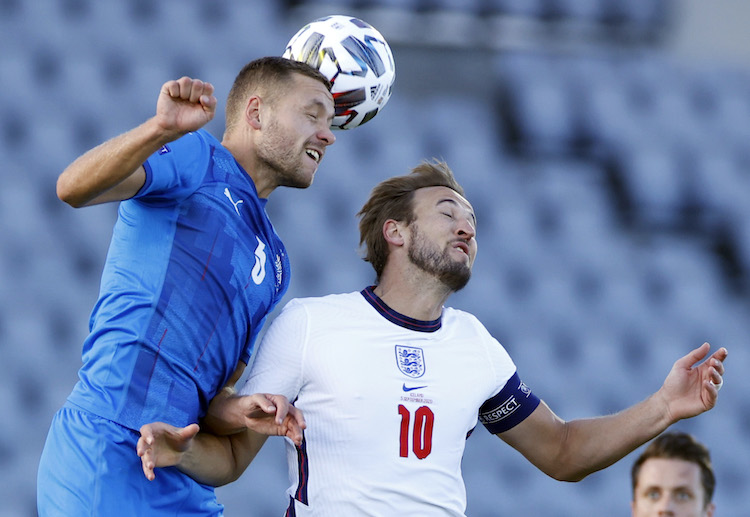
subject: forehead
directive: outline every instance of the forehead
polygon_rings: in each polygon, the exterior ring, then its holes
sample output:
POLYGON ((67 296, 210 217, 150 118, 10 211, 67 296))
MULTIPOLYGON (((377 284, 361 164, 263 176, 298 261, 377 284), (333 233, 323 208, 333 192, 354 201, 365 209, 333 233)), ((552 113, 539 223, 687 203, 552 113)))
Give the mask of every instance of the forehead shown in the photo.
POLYGON ((687 486, 692 487, 698 490, 702 489, 700 471, 700 467, 695 463, 679 459, 651 458, 643 463, 638 477, 637 488, 644 488, 650 486, 658 486, 666 488, 670 488, 680 486, 687 486))
POLYGON ((303 105, 320 105, 333 112, 334 103, 332 94, 323 83, 311 77, 306 76, 296 72, 293 76, 293 80, 287 93, 286 97, 303 105))
POLYGON ((469 201, 455 191, 450 188, 442 186, 434 186, 430 187, 425 187, 415 190, 414 197, 415 207, 420 208, 426 208, 433 207, 443 204, 455 206, 463 209, 469 212, 473 215, 475 211, 469 201))

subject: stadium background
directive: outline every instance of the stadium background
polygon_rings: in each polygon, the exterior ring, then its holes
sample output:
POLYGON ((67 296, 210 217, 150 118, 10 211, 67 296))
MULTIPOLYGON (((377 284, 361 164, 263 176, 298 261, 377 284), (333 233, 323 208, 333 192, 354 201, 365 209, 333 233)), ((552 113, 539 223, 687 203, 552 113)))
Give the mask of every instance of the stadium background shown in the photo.
MULTIPOLYGON (((698 0, 470 0, 188 1, 0 0, 0 150, 4 158, 0 186, 0 293, 0 517, 35 516, 35 469, 49 422, 75 381, 81 349, 115 215, 114 205, 75 211, 55 198, 55 178, 70 161, 88 148, 135 125, 152 114, 159 86, 168 79, 190 74, 214 82, 222 107, 208 129, 219 137, 223 129, 223 102, 236 72, 251 58, 280 53, 289 37, 305 22, 324 14, 356 14, 380 29, 393 48, 398 69, 394 95, 378 118, 357 130, 341 133, 308 192, 274 192, 268 209, 292 256, 294 278, 287 298, 359 289, 373 279, 368 265, 358 259, 355 214, 377 180, 403 173, 425 156, 446 158, 464 184, 478 214, 480 251, 473 282, 450 303, 475 313, 512 354, 525 381, 565 419, 617 411, 656 390, 675 359, 705 340, 729 347, 728 382, 713 413, 675 426, 694 433, 711 447, 718 476, 718 516, 747 516, 750 408, 743 369, 748 366, 750 241, 750 205, 745 201, 750 181, 750 47, 747 34, 750 9, 742 0, 705 2, 698 0)), ((464 467, 471 516, 527 515, 532 516, 629 515, 629 467, 634 455, 576 485, 546 479, 515 452, 480 428, 468 441, 464 467)), ((273 440, 238 483, 218 490, 230 516, 282 515, 286 474, 281 442, 273 440)))

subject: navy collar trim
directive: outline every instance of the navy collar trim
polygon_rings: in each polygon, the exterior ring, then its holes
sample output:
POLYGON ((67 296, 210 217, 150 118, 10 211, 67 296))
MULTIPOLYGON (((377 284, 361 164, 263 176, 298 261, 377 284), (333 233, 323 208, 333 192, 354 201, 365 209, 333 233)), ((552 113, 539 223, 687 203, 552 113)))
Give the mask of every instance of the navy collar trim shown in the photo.
POLYGON ((369 286, 361 291, 361 293, 368 303, 386 319, 397 325, 410 330, 421 332, 435 332, 441 328, 441 318, 430 321, 419 320, 401 314, 392 309, 381 299, 374 293, 374 286, 369 286))

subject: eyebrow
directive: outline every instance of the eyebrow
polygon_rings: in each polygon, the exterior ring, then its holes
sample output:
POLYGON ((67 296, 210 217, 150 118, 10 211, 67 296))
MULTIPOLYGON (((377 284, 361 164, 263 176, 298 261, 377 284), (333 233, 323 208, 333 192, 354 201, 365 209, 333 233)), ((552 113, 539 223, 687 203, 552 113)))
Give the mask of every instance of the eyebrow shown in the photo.
POLYGON ((651 484, 643 486, 643 492, 647 492, 654 489, 657 489, 664 492, 685 491, 695 495, 695 492, 690 485, 686 485, 666 486, 655 484, 651 484))
POLYGON ((321 100, 316 98, 317 99, 312 99, 307 103, 305 105, 306 108, 314 108, 323 109, 325 112, 327 109, 327 104, 322 102, 321 100))
MULTIPOLYGON (((321 110, 327 113, 328 112, 328 108, 327 104, 318 99, 313 99, 304 106, 305 109, 316 109, 321 110)), ((332 121, 335 116, 335 108, 328 118, 332 121)))
MULTIPOLYGON (((462 208, 462 206, 455 200, 451 198, 444 198, 439 200, 436 204, 437 207, 441 204, 446 202, 456 206, 457 207, 462 208)), ((474 213, 473 209, 467 209, 470 213, 475 226, 476 226, 476 217, 474 213)))

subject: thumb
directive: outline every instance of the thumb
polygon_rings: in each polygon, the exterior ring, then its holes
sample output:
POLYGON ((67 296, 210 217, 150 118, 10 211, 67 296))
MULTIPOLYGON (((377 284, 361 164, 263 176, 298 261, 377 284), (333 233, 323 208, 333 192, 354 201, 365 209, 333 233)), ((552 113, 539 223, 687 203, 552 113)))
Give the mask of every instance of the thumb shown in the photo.
POLYGON ((182 439, 189 440, 195 437, 200 430, 199 424, 193 423, 181 429, 179 434, 182 439))
POLYGON ((216 107, 217 103, 217 98, 212 95, 202 95, 200 98, 200 103, 206 110, 210 111, 214 111, 216 107))

